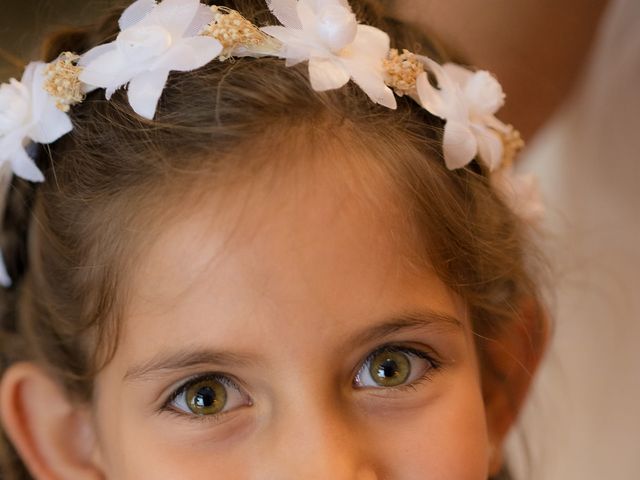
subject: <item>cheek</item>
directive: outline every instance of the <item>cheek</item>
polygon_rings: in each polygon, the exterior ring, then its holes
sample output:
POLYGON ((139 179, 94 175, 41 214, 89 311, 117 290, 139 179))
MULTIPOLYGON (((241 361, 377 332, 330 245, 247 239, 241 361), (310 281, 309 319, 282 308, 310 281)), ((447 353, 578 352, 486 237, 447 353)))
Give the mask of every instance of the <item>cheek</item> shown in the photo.
MULTIPOLYGON (((486 480, 488 476, 489 450, 484 406, 475 363, 462 361, 451 370, 423 385, 425 394, 416 393, 416 398, 426 398, 408 408, 390 409, 384 417, 375 408, 364 414, 355 412, 343 420, 350 425, 342 425, 348 433, 347 443, 357 447, 359 458, 375 475, 366 480, 486 480)), ((251 434, 251 423, 243 430, 236 421, 232 427, 206 428, 196 422, 188 426, 176 427, 176 420, 152 414, 140 415, 143 408, 124 392, 111 388, 100 388, 106 384, 112 385, 115 379, 110 382, 98 382, 96 410, 102 464, 106 480, 163 480, 211 478, 212 472, 219 478, 231 478, 237 480, 270 480, 274 477, 290 478, 291 473, 281 461, 274 462, 279 453, 272 450, 273 431, 268 429, 263 433, 270 448, 262 448, 258 437, 251 434), (233 431, 250 432, 231 441, 233 431), (267 465, 277 474, 264 477, 267 465)), ((294 444, 281 445, 285 451, 294 444)))
POLYGON ((234 448, 220 448, 221 443, 210 435, 203 434, 203 427, 195 423, 192 427, 175 428, 171 421, 158 421, 158 418, 144 418, 120 412, 112 412, 102 429, 100 440, 103 456, 103 470, 105 474, 105 480, 192 480, 211 477, 211 472, 216 472, 216 478, 250 479, 242 470, 242 466, 246 464, 246 451, 234 448))
POLYGON ((374 438, 378 438, 380 445, 372 445, 372 448, 385 448, 382 444, 388 445, 388 439, 393 439, 392 444, 397 451, 385 460, 390 478, 404 480, 482 480, 488 479, 489 459, 489 446, 483 401, 478 389, 462 385, 457 390, 451 391, 428 407, 424 408, 405 418, 379 430, 374 438))
MULTIPOLYGON (((366 479, 377 480, 486 480, 488 476, 488 442, 484 408, 479 389, 473 382, 460 382, 429 403, 382 418, 375 415, 368 415, 361 428, 348 440, 361 447, 368 468, 376 474, 366 479)), ((212 471, 220 478, 272 480, 264 475, 264 468, 268 466, 281 474, 287 474, 284 464, 273 465, 273 456, 279 454, 269 449, 261 449, 251 435, 233 443, 223 430, 218 433, 228 440, 221 441, 203 432, 202 426, 195 423, 192 428, 166 431, 171 422, 150 422, 156 425, 150 429, 149 420, 125 416, 112 417, 105 429, 103 439, 110 453, 107 480, 164 480, 209 478, 212 471)))

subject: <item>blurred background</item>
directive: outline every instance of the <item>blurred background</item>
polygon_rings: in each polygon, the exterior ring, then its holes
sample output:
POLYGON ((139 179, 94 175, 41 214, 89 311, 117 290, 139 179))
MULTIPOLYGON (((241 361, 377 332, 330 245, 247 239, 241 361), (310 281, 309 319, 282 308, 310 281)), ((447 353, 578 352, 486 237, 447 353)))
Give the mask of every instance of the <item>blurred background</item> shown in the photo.
POLYGON ((47 32, 54 31, 61 26, 84 24, 97 16, 115 2, 109 0, 89 1, 65 0, 1 0, 2 10, 0 17, 0 75, 3 81, 10 76, 21 76, 22 68, 16 68, 15 63, 39 58, 40 45, 47 32))
MULTIPOLYGON (((418 23, 473 64, 496 73, 509 97, 501 118, 517 126, 529 141, 519 167, 538 175, 547 210, 543 248, 553 267, 550 301, 555 328, 552 344, 521 422, 520 434, 514 435, 510 447, 518 470, 529 474, 521 478, 560 480, 640 479, 640 165, 640 1, 636 0, 460 0, 398 0, 386 2, 396 15, 418 23)), ((106 0, 3 0, 0 21, 0 81, 22 74, 22 64, 38 57, 38 47, 44 35, 60 26, 89 22, 115 2, 106 0)))
POLYGON ((538 175, 546 209, 543 246, 552 268, 550 305, 555 327, 552 344, 521 422, 523 436, 515 435, 511 446, 520 471, 529 472, 532 479, 559 480, 640 479, 640 230, 640 0, 483 0, 411 0, 395 2, 399 16, 419 22, 478 67, 494 71, 505 87, 508 102, 502 117, 520 129, 529 142, 518 167, 538 175))

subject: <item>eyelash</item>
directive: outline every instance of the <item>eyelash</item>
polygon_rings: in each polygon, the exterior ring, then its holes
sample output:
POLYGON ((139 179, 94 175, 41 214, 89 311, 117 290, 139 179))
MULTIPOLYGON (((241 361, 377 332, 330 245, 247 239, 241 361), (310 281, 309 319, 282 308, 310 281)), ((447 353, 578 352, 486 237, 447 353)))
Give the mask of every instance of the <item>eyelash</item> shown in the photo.
POLYGON ((169 397, 162 405, 160 412, 166 412, 177 416, 181 418, 187 418, 188 420, 197 421, 219 422, 227 412, 223 411, 216 414, 206 415, 187 414, 172 406, 178 397, 183 394, 193 385, 206 380, 215 380, 230 388, 234 389, 238 391, 242 391, 241 387, 227 375, 216 373, 207 373, 192 377, 180 385, 169 397))
MULTIPOLYGON (((179 410, 172 405, 180 395, 184 394, 192 385, 202 381, 212 379, 218 381, 227 387, 242 391, 242 388, 234 381, 229 376, 218 373, 207 373, 190 378, 179 386, 167 399, 160 408, 160 412, 170 413, 179 417, 194 421, 204 421, 217 423, 229 412, 225 411, 210 415, 202 415, 188 414, 179 410)), ((432 379, 434 375, 441 369, 442 364, 430 354, 414 348, 391 344, 387 344, 379 347, 373 351, 359 364, 358 373, 362 370, 363 366, 370 362, 378 355, 383 352, 401 352, 425 360, 429 365, 425 372, 418 378, 410 383, 392 387, 379 387, 380 390, 398 392, 416 391, 418 386, 432 379)), ((360 389, 369 388, 375 389, 377 387, 359 387, 360 389)))
POLYGON ((392 344, 388 344, 377 348, 367 356, 358 369, 358 373, 362 370, 363 366, 372 361, 375 357, 381 353, 386 352, 394 353, 395 352, 401 352, 425 360, 429 365, 425 372, 413 382, 393 387, 379 387, 380 390, 396 392, 416 391, 418 386, 423 384, 424 382, 432 380, 433 376, 441 369, 442 363, 434 358, 434 355, 428 353, 414 348, 392 344))

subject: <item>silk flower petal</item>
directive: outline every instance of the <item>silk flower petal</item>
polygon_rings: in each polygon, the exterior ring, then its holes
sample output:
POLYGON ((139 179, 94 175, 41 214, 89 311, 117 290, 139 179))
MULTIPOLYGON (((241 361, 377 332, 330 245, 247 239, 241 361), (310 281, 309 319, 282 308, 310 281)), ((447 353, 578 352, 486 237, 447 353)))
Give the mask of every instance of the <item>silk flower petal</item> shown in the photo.
POLYGON ((109 89, 116 89, 125 84, 141 69, 140 65, 131 66, 127 64, 126 57, 119 51, 115 47, 107 51, 86 65, 78 77, 82 82, 92 86, 109 89))
POLYGON ((495 78, 488 71, 479 71, 474 73, 463 87, 465 95, 470 106, 470 110, 476 115, 483 116, 494 115, 504 104, 505 96, 501 86, 495 78))
POLYGON ((443 145, 443 153, 446 166, 451 170, 462 168, 472 161, 478 150, 478 145, 475 137, 473 133, 465 123, 453 120, 448 120, 444 128, 443 145))
POLYGON ((155 71, 142 73, 131 80, 128 89, 128 96, 129 102, 134 111, 141 116, 150 120, 154 118, 158 102, 168 78, 169 71, 155 71))
POLYGON ((297 13, 297 0, 267 0, 267 4, 269 9, 280 22, 283 25, 288 28, 295 29, 301 29, 302 25, 297 13))
POLYGON ((28 134, 29 126, 24 126, 14 130, 0 137, 0 163, 10 160, 15 150, 21 148, 28 134))
POLYGON ((68 115, 57 108, 53 100, 49 98, 47 104, 42 108, 39 119, 28 132, 28 136, 37 143, 44 144, 50 144, 72 131, 73 127, 72 123, 68 115))
POLYGON ((476 124, 472 124, 471 127, 475 135, 478 146, 479 155, 482 162, 492 171, 496 169, 500 165, 503 155, 504 147, 501 139, 498 134, 483 126, 476 124))
POLYGON ((426 73, 422 73, 417 77, 416 85, 419 103, 428 111, 432 114, 446 121, 447 113, 447 107, 442 96, 442 92, 431 85, 429 81, 426 73))
MULTIPOLYGON (((10 164, 6 163, 0 165, 0 212, 5 212, 8 198, 8 193, 13 175, 10 164)), ((12 280, 8 273, 1 250, 0 252, 0 285, 6 288, 10 287, 12 284, 12 280)))
POLYGON ((42 113, 47 103, 53 103, 53 101, 44 88, 44 84, 45 80, 44 75, 45 64, 42 62, 33 62, 30 66, 29 74, 26 79, 23 79, 24 84, 30 86, 29 96, 30 106, 30 123, 38 124, 41 120, 42 113))
POLYGON ((147 19, 154 24, 162 26, 170 33, 174 40, 181 38, 191 25, 198 11, 200 4, 199 0, 164 0, 156 6, 147 19))
POLYGON ((20 148, 16 149, 11 157, 11 162, 13 173, 22 178, 32 182, 44 182, 44 176, 35 163, 27 153, 23 147, 20 148))
POLYGON ((390 47, 390 39, 389 35, 381 30, 371 26, 365 25, 358 25, 356 37, 350 47, 355 55, 362 56, 371 60, 376 59, 380 59, 380 68, 382 68, 382 63, 389 53, 390 47))
POLYGON ((312 57, 309 61, 309 72, 312 88, 316 91, 323 91, 335 89, 342 87, 349 81, 350 76, 342 66, 336 63, 331 59, 312 57))
POLYGON ((351 59, 343 60, 343 63, 356 84, 369 96, 371 100, 388 108, 393 109, 397 109, 397 104, 395 96, 392 90, 385 84, 381 69, 367 60, 358 56, 357 59, 351 59))
POLYGON ((223 48, 219 41, 213 38, 204 36, 198 37, 190 37, 181 39, 174 45, 157 61, 148 69, 151 71, 161 70, 176 71, 190 71, 200 68, 213 60, 221 53, 223 48))
MULTIPOLYGON (((318 19, 316 13, 308 3, 304 0, 298 0, 296 7, 297 11, 297 15, 302 27, 302 29, 307 35, 311 35, 315 38, 315 33, 318 22, 318 19)), ((318 38, 317 41, 321 41, 318 38)))
MULTIPOLYGON (((306 0, 311 6, 317 12, 329 2, 326 0, 306 0)), ((348 2, 348 0, 329 0, 347 9, 347 10, 351 11, 351 7, 348 2)))
POLYGON ((78 61, 78 66, 85 67, 101 56, 117 48, 115 42, 111 42, 106 44, 100 45, 93 48, 81 56, 81 57, 78 61))
POLYGON ((155 0, 138 0, 130 5, 122 14, 119 20, 119 24, 120 30, 124 30, 138 23, 146 17, 154 8, 156 4, 155 0))
POLYGON ((298 63, 301 61, 307 60, 310 56, 311 49, 308 41, 301 30, 295 30, 280 26, 261 27, 261 31, 281 42, 282 46, 281 52, 277 55, 281 58, 291 59, 298 63))
POLYGON ((442 70, 456 83, 459 85, 465 85, 475 73, 459 65, 451 63, 446 63, 441 66, 442 70))
POLYGON ((199 4, 196 12, 190 24, 184 33, 184 37, 191 37, 199 35, 203 30, 205 26, 206 26, 214 20, 215 16, 211 8, 203 4, 199 4))
MULTIPOLYGON (((31 120, 26 127, 25 135, 37 143, 46 144, 52 143, 72 130, 72 125, 68 115, 57 108, 55 104, 55 100, 47 93, 44 87, 45 77, 44 72, 46 65, 41 62, 33 62, 29 77, 31 84, 30 100, 31 102, 31 120)), ((22 146, 22 141, 18 143, 22 146)))
POLYGON ((0 252, 0 286, 7 288, 12 286, 12 281, 7 271, 2 252, 0 252))

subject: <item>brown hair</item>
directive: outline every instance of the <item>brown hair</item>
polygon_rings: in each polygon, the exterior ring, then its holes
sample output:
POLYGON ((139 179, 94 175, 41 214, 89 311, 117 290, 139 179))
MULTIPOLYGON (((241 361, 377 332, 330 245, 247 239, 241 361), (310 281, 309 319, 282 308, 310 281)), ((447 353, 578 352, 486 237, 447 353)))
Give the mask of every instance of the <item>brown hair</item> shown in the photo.
MULTIPOLYGON (((292 129, 312 137, 347 136, 349 142, 372 153, 373 169, 383 169, 407 210, 407 220, 422 243, 418 255, 435 267, 443 281, 467 301, 478 338, 491 337, 494 331, 514 321, 516 306, 525 297, 537 298, 536 284, 529 275, 525 253, 529 251, 522 224, 490 184, 487 173, 476 162, 466 169, 448 171, 441 157, 442 123, 406 98, 399 98, 397 112, 374 104, 352 83, 336 91, 317 93, 310 88, 305 65, 287 68, 281 60, 269 58, 245 58, 224 62, 215 61, 196 72, 172 74, 153 122, 133 114, 121 89, 107 102, 102 91, 93 92, 71 111, 74 132, 38 152, 38 161, 48 180, 38 187, 14 178, 3 225, 2 248, 15 286, 0 294, 0 372, 16 361, 31 360, 45 367, 77 401, 90 401, 93 377, 114 351, 118 335, 119 312, 126 299, 126 275, 135 248, 143 243, 139 226, 144 218, 157 218, 168 197, 179 201, 181 193, 203 171, 222 179, 222 173, 256 169, 247 156, 229 155, 257 141, 270 144, 292 129)), ((405 48, 445 61, 443 52, 412 28, 386 17, 379 3, 360 0, 351 2, 359 20, 389 32, 394 47, 405 48)), ((48 44, 45 57, 48 62, 67 50, 80 53, 115 38, 120 8, 97 25, 56 35, 48 44)), ((277 23, 261 0, 220 1, 259 25, 277 23)), ((7 480, 31 479, 7 442, 0 472, 7 480)))

